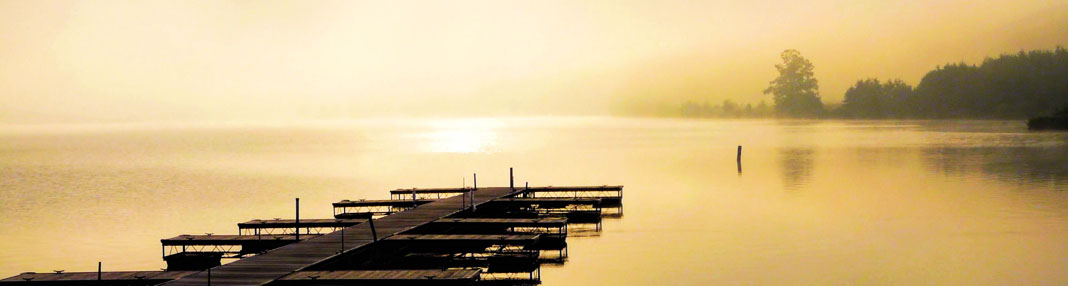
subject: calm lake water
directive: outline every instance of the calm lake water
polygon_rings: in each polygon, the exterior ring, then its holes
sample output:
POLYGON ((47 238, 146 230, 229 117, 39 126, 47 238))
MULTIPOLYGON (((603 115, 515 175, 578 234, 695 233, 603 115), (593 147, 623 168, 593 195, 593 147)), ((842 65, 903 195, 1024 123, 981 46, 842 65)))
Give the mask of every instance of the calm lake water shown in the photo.
POLYGON ((606 221, 599 235, 569 238, 569 261, 562 266, 543 266, 543 285, 866 284, 946 284, 959 285, 1068 284, 1068 132, 1028 132, 1021 121, 857 121, 693 120, 590 118, 486 118, 434 120, 369 120, 290 123, 0 127, 0 276, 7 277, 23 271, 92 271, 101 260, 105 270, 149 270, 163 268, 159 239, 181 234, 236 233, 236 223, 256 218, 292 217, 293 198, 301 197, 303 218, 330 217, 330 203, 341 199, 388 198, 389 189, 412 187, 459 187, 477 171, 481 186, 508 184, 508 167, 516 167, 517 181, 538 185, 625 185, 625 216, 606 221), (737 145, 744 145, 742 173, 734 161, 737 145))

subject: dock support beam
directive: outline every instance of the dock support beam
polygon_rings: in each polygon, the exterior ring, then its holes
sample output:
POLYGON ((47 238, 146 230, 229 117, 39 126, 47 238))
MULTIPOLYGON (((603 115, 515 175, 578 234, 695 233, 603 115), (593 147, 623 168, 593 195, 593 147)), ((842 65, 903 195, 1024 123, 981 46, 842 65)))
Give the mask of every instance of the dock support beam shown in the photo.
POLYGON ((509 169, 510 183, 510 187, 513 192, 515 191, 514 181, 514 177, 513 168, 510 167, 509 169))
POLYGON ((98 260, 98 264, 97 281, 101 281, 102 279, 102 262, 99 262, 98 260))

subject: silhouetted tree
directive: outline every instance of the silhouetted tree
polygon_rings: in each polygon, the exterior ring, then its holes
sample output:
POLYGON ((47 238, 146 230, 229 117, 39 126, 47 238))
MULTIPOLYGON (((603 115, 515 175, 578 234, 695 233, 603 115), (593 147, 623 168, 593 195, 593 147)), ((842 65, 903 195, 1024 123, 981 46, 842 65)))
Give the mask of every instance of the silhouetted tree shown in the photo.
POLYGON ((764 94, 772 94, 776 111, 781 115, 796 117, 812 117, 820 115, 823 111, 818 88, 818 83, 814 76, 812 63, 806 59, 796 50, 786 50, 781 53, 782 63, 775 66, 779 73, 778 77, 770 82, 768 88, 763 91, 764 94))
POLYGON ((982 118, 1015 119, 1054 113, 1057 107, 1068 105, 1068 52, 1060 46, 1052 51, 1033 51, 1001 56, 987 59, 979 66, 962 63, 950 64, 938 67, 925 75, 915 89, 896 79, 883 84, 875 79, 860 80, 847 91, 842 107, 834 111, 837 115, 855 118, 875 118, 898 117, 923 118, 982 118))
POLYGON ((1068 105, 1065 105, 1053 114, 1055 116, 1068 117, 1068 105))
POLYGON ((759 104, 755 109, 754 113, 759 117, 767 117, 773 115, 773 110, 763 99, 759 104))
POLYGON ((837 113, 842 116, 852 118, 898 118, 905 117, 909 107, 906 103, 912 92, 912 87, 897 78, 884 83, 875 78, 860 80, 846 91, 844 101, 837 113))
POLYGON ((1032 51, 986 59, 981 65, 951 64, 934 70, 925 75, 916 87, 913 98, 909 99, 909 104, 914 106, 914 116, 932 118, 1025 118, 1031 116, 1049 114, 1056 108, 1068 104, 1068 51, 1058 46, 1054 51, 1032 51))
POLYGON ((737 104, 732 101, 728 99, 722 103, 721 107, 723 116, 730 117, 734 117, 738 116, 738 109, 737 104))

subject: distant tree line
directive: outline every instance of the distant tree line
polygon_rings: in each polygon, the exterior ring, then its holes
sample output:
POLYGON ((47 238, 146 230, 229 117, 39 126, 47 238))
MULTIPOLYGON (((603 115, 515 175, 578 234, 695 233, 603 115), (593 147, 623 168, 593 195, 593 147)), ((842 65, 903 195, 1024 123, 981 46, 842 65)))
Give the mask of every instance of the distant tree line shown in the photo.
POLYGON ((683 102, 680 112, 681 115, 687 117, 727 118, 749 118, 770 117, 774 115, 774 109, 763 101, 756 105, 748 104, 742 105, 729 100, 724 100, 722 104, 698 103, 691 101, 683 102))
POLYGON ((913 94, 913 87, 898 79, 894 79, 884 83, 874 78, 860 80, 846 91, 845 99, 840 107, 832 111, 832 114, 840 117, 853 118, 901 118, 909 116, 909 101, 913 94))
POLYGON ((1052 51, 1032 51, 986 59, 979 66, 962 63, 945 65, 927 73, 915 88, 899 80, 881 82, 877 79, 861 79, 847 90, 842 107, 832 111, 832 115, 850 118, 967 118, 990 119, 1015 119, 1052 114, 1057 109, 1068 106, 1068 52, 1061 46, 1052 51))
POLYGON ((825 113, 819 93, 818 82, 814 76, 812 63, 795 50, 785 50, 780 56, 783 62, 775 66, 780 75, 770 82, 768 87, 762 93, 771 95, 775 105, 770 107, 763 102, 755 108, 751 105, 746 105, 744 110, 729 100, 724 101, 722 105, 697 104, 692 102, 686 102, 681 107, 681 115, 689 117, 771 117, 775 116, 790 117, 820 117, 825 113))
POLYGON ((692 102, 682 103, 679 112, 684 117, 828 117, 880 119, 885 118, 911 118, 928 119, 951 118, 1000 119, 1017 119, 1050 114, 1061 108, 1068 108, 1068 52, 1061 46, 1051 51, 1039 50, 988 58, 979 65, 960 63, 944 65, 928 72, 915 88, 899 79, 883 81, 873 78, 859 80, 846 91, 844 101, 839 107, 828 110, 822 103, 812 64, 795 50, 786 50, 781 55, 783 62, 775 66, 780 75, 770 82, 764 93, 772 96, 774 106, 742 107, 728 100, 720 105, 699 104, 692 102))

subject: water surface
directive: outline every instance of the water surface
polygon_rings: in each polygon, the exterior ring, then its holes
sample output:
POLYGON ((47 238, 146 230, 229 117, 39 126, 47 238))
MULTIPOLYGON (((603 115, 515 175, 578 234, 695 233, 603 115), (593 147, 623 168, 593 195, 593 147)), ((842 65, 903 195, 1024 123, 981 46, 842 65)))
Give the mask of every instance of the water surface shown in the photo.
POLYGON ((387 198, 389 189, 412 187, 456 187, 470 183, 471 173, 479 173, 479 185, 507 185, 508 167, 515 167, 517 180, 535 185, 625 185, 625 217, 607 221, 599 235, 569 238, 569 260, 565 265, 542 267, 544 285, 861 284, 1068 284, 1068 133, 1027 131, 1020 121, 857 121, 693 120, 587 118, 484 118, 428 120, 368 120, 286 123, 140 124, 0 127, 0 277, 27 271, 91 271, 102 260, 105 270, 150 270, 164 267, 158 239, 183 234, 236 233, 236 223, 256 218, 293 217, 293 198, 301 197, 303 217, 330 217, 330 203, 342 199, 387 198), (734 162, 737 145, 745 146, 741 168, 734 162))

